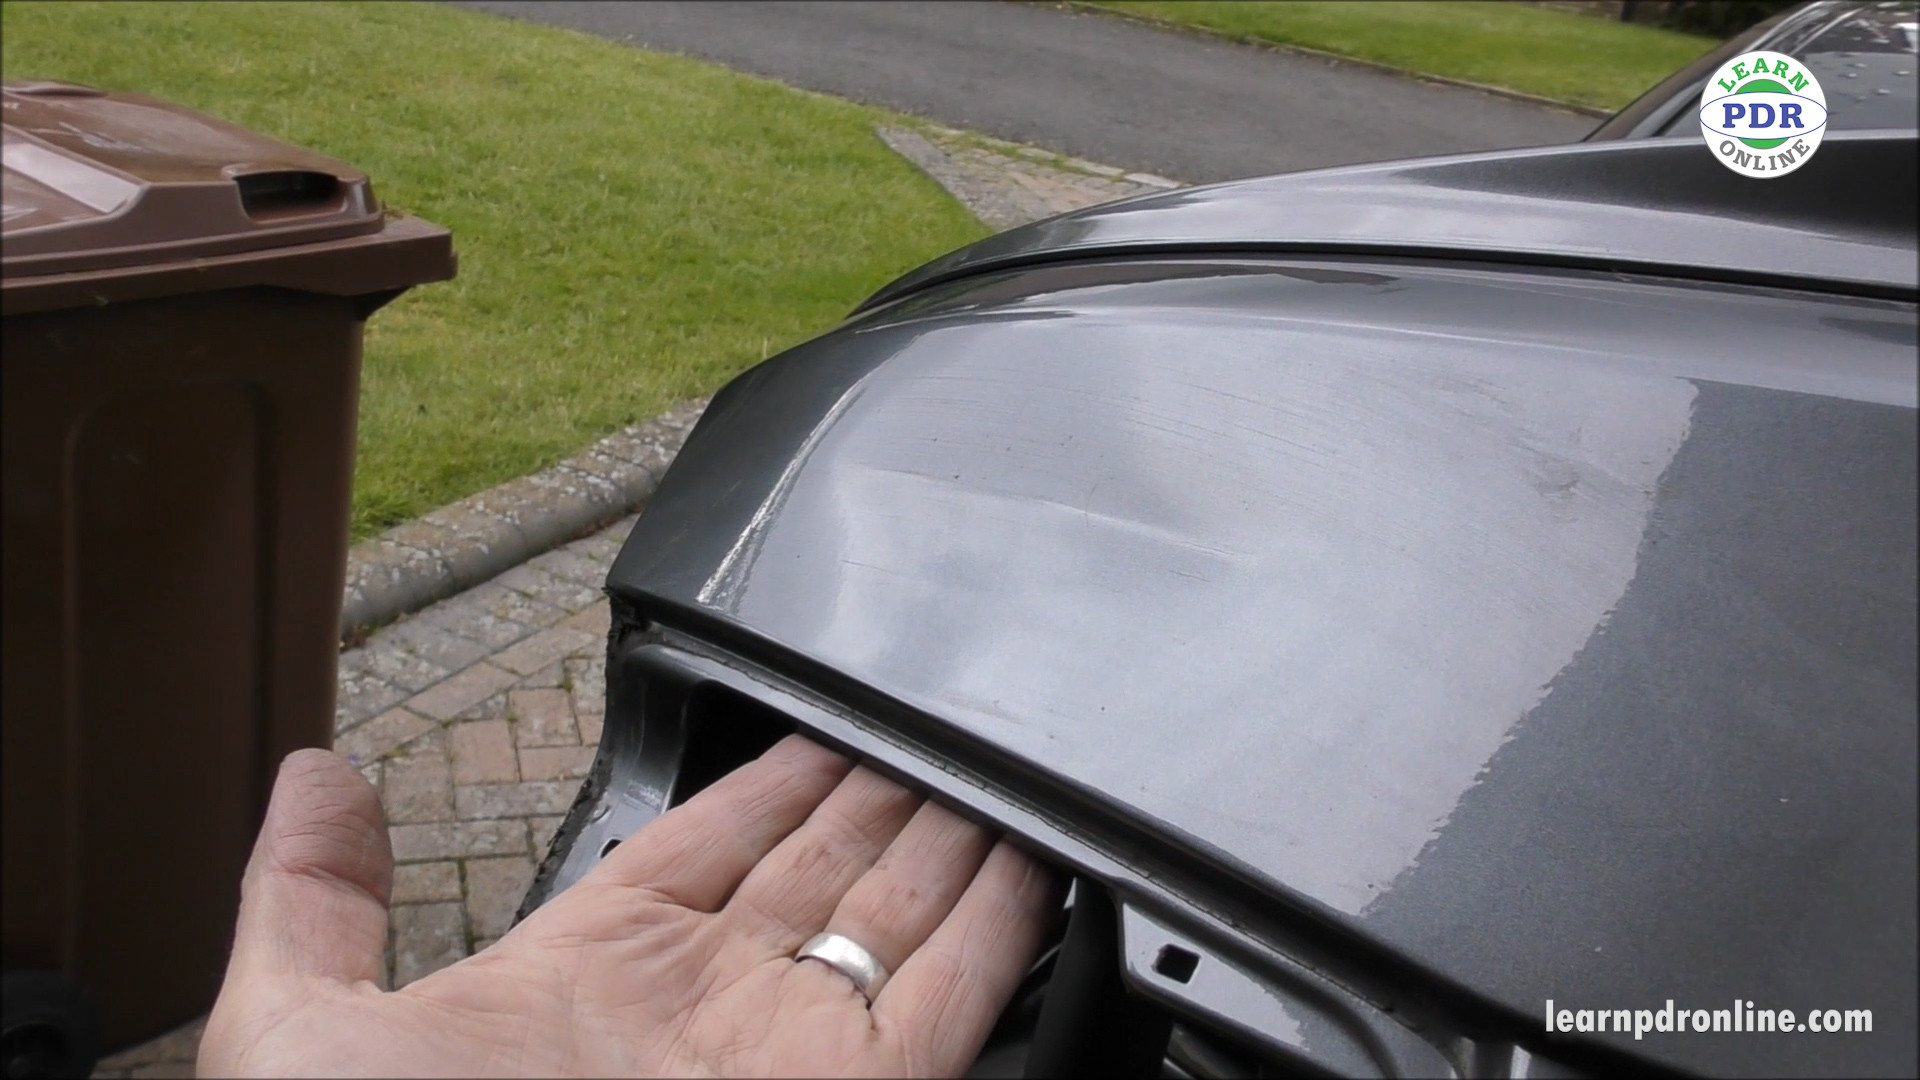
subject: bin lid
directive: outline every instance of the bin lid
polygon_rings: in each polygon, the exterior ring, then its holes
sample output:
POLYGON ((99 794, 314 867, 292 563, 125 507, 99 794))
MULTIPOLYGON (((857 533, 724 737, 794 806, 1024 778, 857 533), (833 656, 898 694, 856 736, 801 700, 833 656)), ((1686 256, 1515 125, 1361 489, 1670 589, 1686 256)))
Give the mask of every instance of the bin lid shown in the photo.
POLYGON ((54 80, 0 83, 0 298, 6 315, 260 285, 355 297, 396 293, 418 283, 451 278, 456 270, 451 238, 436 225, 383 212, 366 175, 350 165, 172 103, 54 80))
POLYGON ((0 223, 4 238, 3 275, 8 278, 174 261, 365 234, 382 228, 382 212, 365 174, 344 163, 270 138, 189 109, 136 94, 112 93, 70 83, 38 81, 0 84, 4 195, 0 223))

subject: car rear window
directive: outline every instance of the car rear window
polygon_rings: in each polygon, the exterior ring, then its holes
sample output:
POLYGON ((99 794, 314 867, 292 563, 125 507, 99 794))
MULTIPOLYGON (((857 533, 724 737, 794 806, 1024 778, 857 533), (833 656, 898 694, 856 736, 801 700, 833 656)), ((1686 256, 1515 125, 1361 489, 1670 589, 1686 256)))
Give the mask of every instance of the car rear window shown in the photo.
MULTIPOLYGON (((1784 52, 1802 61, 1819 82, 1826 98, 1831 130, 1913 129, 1920 125, 1920 76, 1916 76, 1916 49, 1920 49, 1920 9, 1909 2, 1852 7, 1828 22, 1762 47, 1784 52)), ((1683 134, 1696 128, 1698 121, 1692 109, 1678 111, 1662 128, 1660 134, 1683 134)), ((1687 93, 1695 98, 1704 87, 1704 80, 1687 93)))

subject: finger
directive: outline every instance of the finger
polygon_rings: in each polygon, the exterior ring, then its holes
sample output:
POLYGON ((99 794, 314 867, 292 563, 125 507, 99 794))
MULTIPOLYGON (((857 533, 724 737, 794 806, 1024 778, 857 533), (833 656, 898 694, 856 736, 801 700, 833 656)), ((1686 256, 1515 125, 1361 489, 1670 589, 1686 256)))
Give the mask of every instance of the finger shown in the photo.
POLYGON ((241 901, 227 983, 309 976, 332 982, 382 981, 393 861, 377 793, 355 768, 329 751, 310 749, 291 753, 281 764, 263 824, 242 881, 241 901))
POLYGON ((744 765, 646 826, 611 852, 586 880, 645 888, 685 907, 708 912, 719 911, 748 873, 781 842, 802 825, 852 769, 852 762, 796 734, 783 739, 754 762, 744 765))
POLYGON ((824 927, 840 898, 875 862, 915 814, 922 798, 864 767, 854 769, 807 820, 751 870, 723 914, 730 932, 743 932, 759 940, 771 955, 790 955, 824 927))
POLYGON ((859 878, 839 902, 824 929, 845 936, 869 950, 888 972, 896 971, 946 919, 995 845, 994 834, 934 803, 926 801, 870 870, 859 878))
POLYGON ((1063 886, 1050 870, 1003 839, 997 843, 948 917, 903 964, 872 1005, 876 1027, 899 1041, 906 1058, 933 1075, 956 1075, 973 1061, 988 1034, 1036 957, 1051 920, 1058 916, 1063 886))

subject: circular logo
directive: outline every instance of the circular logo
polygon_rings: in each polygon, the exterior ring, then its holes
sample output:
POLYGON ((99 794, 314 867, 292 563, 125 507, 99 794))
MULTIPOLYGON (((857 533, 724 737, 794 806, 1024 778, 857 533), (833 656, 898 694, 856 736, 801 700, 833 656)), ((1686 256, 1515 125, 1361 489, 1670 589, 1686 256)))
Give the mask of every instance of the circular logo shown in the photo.
POLYGON ((1699 112, 1702 134, 1709 148, 1726 167, 1749 177, 1766 178, 1784 175, 1802 166, 1818 148, 1826 127, 1827 113, 1824 94, 1813 74, 1797 61, 1779 52, 1759 51, 1742 54, 1721 66, 1707 82, 1699 112))

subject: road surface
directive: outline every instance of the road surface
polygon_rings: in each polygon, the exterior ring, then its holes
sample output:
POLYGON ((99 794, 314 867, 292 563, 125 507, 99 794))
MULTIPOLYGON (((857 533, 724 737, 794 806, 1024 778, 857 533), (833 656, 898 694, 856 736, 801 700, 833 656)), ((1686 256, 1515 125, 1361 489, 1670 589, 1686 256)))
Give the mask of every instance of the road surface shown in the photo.
POLYGON ((934 2, 576 2, 541 0, 534 2, 468 2, 457 5, 578 30, 643 47, 714 61, 740 71, 1100 162, 1195 183, 1392 158, 1574 141, 1599 122, 1589 117, 1467 89, 1429 83, 1339 62, 1150 27, 1114 17, 1019 2, 934 2))

